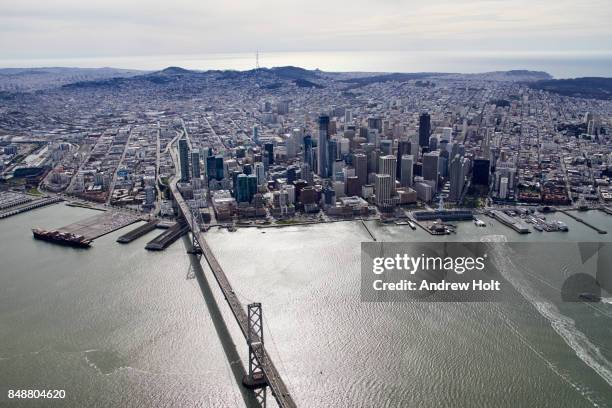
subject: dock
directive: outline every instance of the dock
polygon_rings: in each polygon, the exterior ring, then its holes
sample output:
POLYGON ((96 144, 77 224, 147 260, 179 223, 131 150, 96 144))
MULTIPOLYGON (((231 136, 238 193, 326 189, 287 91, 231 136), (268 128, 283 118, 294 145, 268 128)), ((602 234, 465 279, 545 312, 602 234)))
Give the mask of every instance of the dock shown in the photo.
POLYGON ((491 210, 490 212, 493 217, 501 223, 511 228, 517 232, 521 234, 526 234, 531 232, 527 225, 526 225, 521 221, 504 213, 503 211, 497 210, 491 210))
POLYGON ((120 243, 129 243, 143 236, 156 228, 159 221, 157 220, 151 220, 146 223, 127 233, 119 237, 116 241, 120 243))
POLYGON ((373 234, 366 224, 362 218, 361 222, 363 226, 370 236, 373 241, 377 241, 376 237, 373 234))
POLYGON ((43 198, 38 200, 30 201, 26 201, 20 205, 11 206, 6 209, 0 213, 0 219, 2 219, 45 206, 63 201, 62 198, 56 197, 51 197, 49 198, 43 198))
POLYGON ((600 234, 607 234, 607 231, 599 228, 589 223, 583 219, 573 214, 566 210, 559 210, 559 211, 578 222, 579 222, 596 231, 600 234))
POLYGON ((60 228, 55 231, 85 236, 84 237, 89 240, 93 240, 139 221, 140 217, 136 215, 123 212, 118 212, 110 210, 60 228))
POLYGON ((609 215, 612 215, 612 208, 605 206, 604 206, 600 208, 600 210, 609 215))
POLYGON ((156 251, 160 251, 165 249, 183 235, 189 231, 189 225, 183 222, 177 222, 171 227, 166 230, 151 241, 146 244, 145 249, 150 250, 156 251))

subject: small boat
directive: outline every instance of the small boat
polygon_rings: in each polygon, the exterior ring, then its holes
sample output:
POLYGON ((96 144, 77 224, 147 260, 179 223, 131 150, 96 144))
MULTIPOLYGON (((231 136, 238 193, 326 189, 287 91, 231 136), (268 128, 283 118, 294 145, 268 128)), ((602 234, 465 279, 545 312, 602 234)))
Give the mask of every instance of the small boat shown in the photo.
POLYGON ((416 230, 416 225, 413 223, 415 222, 409 221, 407 222, 409 226, 412 230, 416 230))

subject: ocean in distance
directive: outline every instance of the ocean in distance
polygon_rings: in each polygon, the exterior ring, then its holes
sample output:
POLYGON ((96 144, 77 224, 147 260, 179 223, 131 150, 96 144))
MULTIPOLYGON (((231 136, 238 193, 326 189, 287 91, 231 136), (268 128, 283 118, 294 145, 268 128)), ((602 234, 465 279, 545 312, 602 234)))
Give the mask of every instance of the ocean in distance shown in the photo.
MULTIPOLYGON (((612 52, 569 53, 515 52, 465 52, 453 51, 449 52, 431 51, 335 51, 313 52, 270 52, 260 51, 259 56, 259 64, 263 67, 285 66, 289 65, 335 72, 433 72, 474 73, 520 69, 547 72, 556 78, 566 78, 596 76, 610 77, 612 70, 612 52)), ((90 68, 107 67, 149 70, 158 70, 171 66, 179 66, 187 69, 206 70, 248 70, 256 67, 255 51, 250 53, 238 53, 115 57, 35 59, 14 59, 0 58, 0 67, 24 68, 35 67, 75 67, 90 68)))

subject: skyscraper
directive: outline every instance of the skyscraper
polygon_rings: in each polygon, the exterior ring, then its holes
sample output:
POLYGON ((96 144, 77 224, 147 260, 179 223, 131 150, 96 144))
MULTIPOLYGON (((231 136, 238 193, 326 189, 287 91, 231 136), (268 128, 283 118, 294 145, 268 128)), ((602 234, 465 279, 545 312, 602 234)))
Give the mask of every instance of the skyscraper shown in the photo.
POLYGON ((259 136, 258 127, 257 125, 254 125, 252 129, 252 138, 255 144, 258 144, 259 140, 259 136))
POLYGON ((465 176, 463 173, 463 161, 461 156, 457 154, 451 161, 450 168, 450 190, 449 199, 452 201, 458 201, 460 198, 462 193, 465 180, 465 176))
POLYGON ((439 171, 439 152, 435 151, 434 152, 430 152, 423 155, 422 170, 422 175, 425 180, 434 181, 434 190, 437 190, 437 186, 439 171))
POLYGON ((401 168, 400 170, 402 157, 404 155, 408 155, 412 154, 412 146, 410 140, 406 139, 403 139, 398 141, 397 157, 397 166, 396 175, 399 180, 401 177, 401 168))
POLYGON ((207 156, 206 159, 206 168, 207 178, 209 181, 216 178, 216 160, 215 156, 207 156))
POLYGON ((262 185, 266 182, 265 175, 265 171, 263 163, 259 162, 258 162, 254 164, 254 173, 256 177, 257 183, 257 185, 262 185))
POLYGON ((185 138, 179 140, 179 157, 181 172, 181 177, 180 182, 189 182, 190 178, 189 165, 189 149, 187 141, 185 138))
POLYGON ((191 153, 191 163, 192 177, 196 179, 199 179, 201 175, 200 168, 200 152, 198 149, 194 149, 191 153))
POLYGON ((429 139, 431 131, 431 119, 429 113, 421 113, 419 120, 419 145, 422 147, 429 147, 429 139))
POLYGON ((375 193, 377 205, 385 205, 389 203, 391 198, 391 176, 387 174, 377 174, 374 176, 375 184, 375 193))
POLYGON ((358 178, 360 187, 367 184, 368 166, 367 159, 367 155, 360 153, 358 153, 353 155, 353 164, 355 168, 355 174, 358 178))
POLYGON ((382 155, 388 155, 392 154, 393 142, 394 141, 387 139, 385 139, 380 141, 380 148, 382 155))
POLYGON ((303 138, 304 148, 304 163, 306 163, 311 167, 309 168, 313 168, 313 154, 312 150, 313 150, 312 136, 308 135, 307 135, 303 138))
POLYGON ((379 173, 389 175, 390 177, 389 184, 390 182, 390 195, 394 195, 395 191, 396 171, 397 167, 396 164, 397 158, 393 155, 388 155, 380 157, 379 162, 379 173))
POLYGON ((318 155, 317 159, 318 167, 318 173, 320 177, 327 178, 329 174, 327 166, 329 165, 327 146, 328 148, 329 128, 329 117, 326 115, 321 115, 319 118, 319 134, 317 146, 318 146, 318 155))
POLYGON ((218 155, 216 156, 215 157, 215 178, 218 180, 223 180, 225 177, 225 167, 224 158, 222 155, 218 155))
POLYGON ((400 182, 402 187, 412 187, 413 181, 413 176, 414 156, 406 154, 401 156, 400 177, 400 182))
POLYGON ((265 143, 264 146, 264 154, 267 158, 268 160, 268 164, 270 165, 274 164, 274 147, 273 143, 265 143))
POLYGON ((473 167, 472 184, 476 186, 482 186, 488 188, 489 184, 490 166, 490 160, 483 158, 476 158, 473 163, 473 167))

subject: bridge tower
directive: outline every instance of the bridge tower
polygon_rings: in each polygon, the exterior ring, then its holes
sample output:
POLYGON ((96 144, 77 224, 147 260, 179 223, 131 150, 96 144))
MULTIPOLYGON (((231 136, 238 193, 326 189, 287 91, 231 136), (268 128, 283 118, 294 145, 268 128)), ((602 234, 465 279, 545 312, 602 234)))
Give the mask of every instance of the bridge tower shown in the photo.
MULTIPOLYGON (((202 253, 202 249, 197 239, 196 234, 194 231, 194 228, 192 228, 191 237, 192 237, 191 242, 191 247, 188 253, 196 255, 201 255, 202 253)), ((191 222, 193 227, 199 226, 198 219, 196 219, 194 215, 194 211, 192 211, 191 214, 191 222)), ((196 232, 199 228, 195 228, 196 232)))
POLYGON ((254 390, 255 395, 261 407, 266 407, 266 391, 268 383, 263 368, 264 351, 263 320, 261 303, 252 303, 247 305, 248 323, 248 329, 247 342, 249 349, 249 373, 243 377, 243 385, 248 388, 254 390))

